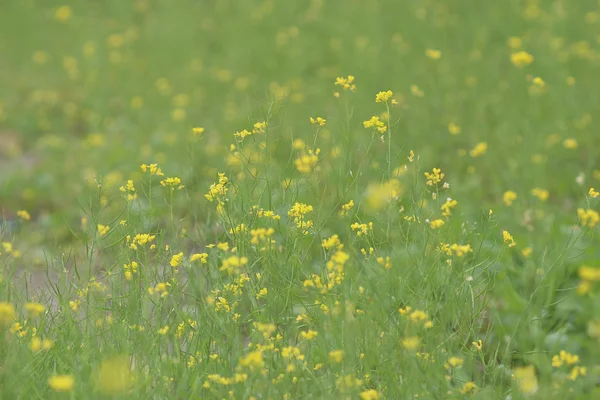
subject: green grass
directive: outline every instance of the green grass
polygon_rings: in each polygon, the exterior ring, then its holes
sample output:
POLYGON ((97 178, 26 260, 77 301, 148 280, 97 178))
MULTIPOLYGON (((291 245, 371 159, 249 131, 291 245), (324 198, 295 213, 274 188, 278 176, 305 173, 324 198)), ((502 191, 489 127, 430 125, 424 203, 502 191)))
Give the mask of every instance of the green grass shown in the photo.
POLYGON ((6 1, 0 18, 0 398, 281 399, 531 398, 590 399, 599 396, 600 252, 596 231, 600 171, 598 138, 600 11, 598 2, 517 1, 472 3, 460 1, 158 1, 71 1, 67 10, 59 1, 6 1), (520 66, 511 61, 519 50, 534 56, 532 62, 520 66), (335 84, 337 77, 354 76, 355 92, 335 84), (264 121, 267 126, 244 138, 233 135, 264 121), (377 92, 392 90, 394 101, 375 102, 377 92), (426 184, 434 167, 446 175, 437 183, 426 184), (139 165, 157 163, 164 176, 145 171, 139 165), (313 207, 301 216, 293 214, 298 202, 313 207), (363 127, 375 115, 386 128, 363 127), (181 179, 171 188, 160 185, 168 176, 181 179), (451 197, 457 203, 445 216, 442 207, 451 197), (134 239, 139 233, 154 236, 146 245, 134 239), (311 124, 310 118, 325 117, 325 125, 311 124), (136 192, 125 188, 130 179, 136 192))

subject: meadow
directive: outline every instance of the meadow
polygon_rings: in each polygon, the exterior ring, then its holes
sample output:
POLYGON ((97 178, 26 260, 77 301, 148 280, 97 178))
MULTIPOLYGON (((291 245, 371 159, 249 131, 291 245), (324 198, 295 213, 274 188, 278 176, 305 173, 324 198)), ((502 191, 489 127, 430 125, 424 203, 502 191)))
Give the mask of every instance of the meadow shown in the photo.
POLYGON ((520 399, 600 399, 600 243, 597 235, 600 200, 600 2, 593 0, 515 0, 475 2, 452 0, 131 0, 3 0, 0 11, 0 399, 520 399))

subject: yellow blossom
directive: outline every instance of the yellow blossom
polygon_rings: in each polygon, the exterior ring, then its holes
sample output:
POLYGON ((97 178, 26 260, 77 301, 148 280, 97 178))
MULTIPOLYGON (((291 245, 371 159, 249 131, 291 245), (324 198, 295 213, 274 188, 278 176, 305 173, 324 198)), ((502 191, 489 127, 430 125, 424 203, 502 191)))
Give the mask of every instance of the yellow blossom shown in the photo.
POLYGON ((506 206, 511 206, 515 199, 516 200, 517 198, 517 193, 511 190, 507 190, 503 195, 503 200, 506 206))
POLYGON ((354 83, 355 79, 355 77, 349 74, 346 78, 342 77, 337 77, 335 82, 334 84, 338 86, 341 86, 344 90, 355 91, 356 87, 354 83))
POLYGON ((477 389, 477 387, 475 383, 471 381, 469 381, 464 384, 463 385, 460 391, 461 394, 466 394, 475 392, 477 389))
POLYGON ((27 303, 25 304, 25 308, 27 311, 29 316, 33 318, 35 318, 45 311, 45 307, 43 304, 37 303, 27 303))
POLYGON ((437 60, 441 58, 441 51, 433 49, 427 49, 425 53, 427 57, 433 60, 437 60))
POLYGON ((110 395, 114 395, 123 394, 127 392, 133 381, 133 376, 130 367, 130 363, 127 357, 123 356, 117 356, 102 361, 96 376, 96 384, 100 392, 110 395))
POLYGON ((58 392, 68 392, 72 390, 75 382, 73 375, 54 375, 48 379, 48 384, 53 391, 58 392))
POLYGON ((518 367, 513 370, 513 378, 516 382, 520 391, 525 394, 535 394, 538 390, 538 382, 534 365, 528 365, 530 366, 518 367))
POLYGON ((9 303, 5 302, 0 302, 0 327, 9 325, 16 317, 16 313, 13 305, 9 303))
POLYGON ((55 10, 55 19, 63 23, 68 21, 72 16, 73 12, 71 6, 68 5, 64 5, 59 7, 55 10))
POLYGON ((181 184, 181 179, 177 177, 170 177, 165 179, 160 182, 161 186, 171 188, 172 191, 176 188, 179 190, 183 189, 184 187, 185 186, 181 184))
POLYGON ((445 173, 441 172, 441 168, 433 168, 433 169, 431 173, 425 172, 424 174, 426 179, 427 179, 426 183, 428 186, 432 186, 437 184, 441 182, 444 178, 445 177, 445 173))
POLYGON ((531 194, 536 197, 540 200, 542 201, 546 201, 547 200, 549 196, 549 192, 547 190, 539 188, 534 188, 531 190, 531 194))
POLYGON ((487 150, 488 146, 486 142, 481 142, 476 145, 469 153, 471 157, 479 157, 485 154, 487 150))
POLYGON ((379 398, 379 393, 377 390, 373 389, 369 389, 360 393, 360 395, 359 395, 361 400, 378 400, 379 398))
POLYGON ((457 125, 454 123, 450 123, 448 126, 448 130, 451 135, 457 135, 461 133, 461 128, 457 125))
POLYGON ((172 256, 170 263, 171 266, 174 267, 178 267, 182 261, 183 259, 183 251, 172 256))
POLYGON ((319 160, 318 156, 320 152, 320 148, 317 148, 316 151, 310 150, 302 153, 295 161, 295 165, 297 170, 302 173, 307 174, 314 170, 319 160))
POLYGON ((430 227, 433 229, 437 229, 443 226, 446 223, 441 219, 435 219, 430 222, 430 227))
POLYGON ((519 68, 530 65, 534 60, 534 58, 531 54, 527 52, 522 50, 511 54, 510 58, 512 63, 519 68))
POLYGON ((25 210, 21 210, 17 211, 17 216, 26 221, 29 221, 31 218, 30 214, 25 210))
POLYGON ((363 124, 364 128, 374 128, 380 133, 384 133, 387 131, 387 127, 384 122, 380 120, 381 119, 377 116, 373 116, 368 120, 363 121, 363 124))
POLYGON ((343 358, 343 351, 341 350, 334 350, 329 352, 329 360, 334 363, 341 363, 343 358))
POLYGON ((323 126, 326 124, 326 120, 324 118, 320 117, 315 117, 317 118, 310 117, 310 120, 311 124, 316 125, 323 126))
POLYGON ((596 210, 588 209, 578 208, 577 213, 579 219, 582 226, 591 228, 595 227, 598 222, 600 222, 600 215, 596 210))
POLYGON ((576 139, 572 138, 568 138, 563 141, 563 146, 567 149, 577 149, 578 145, 578 143, 576 139))
POLYGON ((200 263, 205 264, 207 263, 208 255, 207 253, 194 253, 190 258, 190 262, 194 262, 200 260, 200 263))
POLYGON ((513 237, 507 230, 503 230, 502 234, 504 243, 509 243, 509 247, 513 247, 517 245, 516 244, 513 237))
POLYGON ((386 102, 392 98, 393 96, 393 92, 390 90, 386 91, 380 91, 376 96, 375 100, 377 103, 386 102))
POLYGON ((160 167, 157 166, 159 165, 155 163, 153 164, 144 164, 140 165, 141 170, 145 173, 147 172, 151 175, 160 176, 164 176, 160 167))
POLYGON ((413 350, 417 349, 420 345, 421 342, 419 337, 413 336, 415 337, 409 337, 402 339, 402 344, 405 349, 409 350, 413 350))

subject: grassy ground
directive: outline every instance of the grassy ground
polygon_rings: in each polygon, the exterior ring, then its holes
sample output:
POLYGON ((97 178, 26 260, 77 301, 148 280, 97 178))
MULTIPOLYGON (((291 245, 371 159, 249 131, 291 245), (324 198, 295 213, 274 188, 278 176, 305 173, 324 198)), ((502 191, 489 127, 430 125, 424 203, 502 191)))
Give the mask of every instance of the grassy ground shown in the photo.
POLYGON ((119 398, 162 399, 370 399, 523 398, 590 399, 600 396, 600 271, 597 229, 600 194, 599 129, 600 5, 595 1, 511 0, 500 2, 358 0, 306 1, 71 1, 7 0, 0 7, 0 305, 0 399, 119 398))

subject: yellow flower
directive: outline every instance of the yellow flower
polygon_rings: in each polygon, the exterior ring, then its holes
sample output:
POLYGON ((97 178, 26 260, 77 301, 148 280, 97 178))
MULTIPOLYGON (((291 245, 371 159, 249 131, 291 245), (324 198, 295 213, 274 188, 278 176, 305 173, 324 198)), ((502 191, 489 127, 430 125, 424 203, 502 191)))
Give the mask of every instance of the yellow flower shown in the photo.
POLYGON ((411 85, 410 88, 412 94, 417 97, 422 97, 424 96, 424 92, 416 85, 411 85))
POLYGON ((509 247, 513 247, 517 245, 516 244, 513 237, 507 230, 503 230, 503 239, 504 243, 509 243, 509 247))
POLYGON ((313 206, 305 204, 296 202, 288 212, 288 216, 293 217, 294 222, 298 228, 305 229, 312 227, 313 224, 311 220, 305 221, 304 218, 307 214, 313 211, 313 206))
POLYGON ((181 184, 181 179, 177 177, 170 177, 165 179, 160 182, 161 186, 171 188, 171 190, 173 190, 177 187, 178 191, 184 188, 184 185, 181 184))
POLYGON ((373 116, 368 120, 363 121, 363 124, 364 128, 376 128, 379 133, 383 133, 387 131, 387 127, 384 122, 380 120, 381 119, 377 116, 373 116))
POLYGON ((539 188, 534 188, 531 190, 531 194, 536 197, 540 200, 542 201, 546 201, 547 200, 549 196, 549 192, 547 190, 539 188))
POLYGON ((314 340, 317 336, 318 334, 319 333, 313 330, 309 330, 305 332, 304 331, 300 333, 300 335, 303 339, 310 340, 314 340))
POLYGON ((448 360, 448 364, 453 367, 462 367, 464 360, 461 358, 453 356, 448 360))
POLYGON ((433 60, 437 60, 441 58, 441 51, 433 49, 427 49, 425 53, 427 57, 433 60))
POLYGON ((136 190, 134 184, 132 180, 128 180, 126 185, 121 186, 119 189, 122 192, 127 194, 127 201, 132 201, 136 199, 137 197, 136 190))
POLYGON ((259 370, 264 367, 264 363, 263 354, 261 350, 256 350, 251 352, 250 352, 244 356, 239 360, 239 365, 243 367, 247 367, 251 370, 259 370))
POLYGON ((457 206, 457 201, 450 198, 447 198, 446 202, 440 207, 441 212, 442 210, 442 215, 448 218, 452 213, 452 211, 451 210, 457 206))
POLYGON ((520 68, 526 66, 530 65, 534 60, 534 57, 529 53, 525 51, 517 51, 519 52, 512 53, 510 57, 511 61, 515 66, 520 68))
POLYGON ((52 340, 48 339, 43 339, 43 340, 38 337, 34 336, 31 340, 29 347, 33 352, 37 352, 43 349, 44 350, 48 350, 52 347, 53 343, 52 340))
POLYGON ((488 146, 486 142, 481 142, 476 145, 469 153, 471 157, 478 157, 483 155, 486 153, 488 146))
POLYGON ((335 82, 334 84, 338 86, 341 86, 344 90, 355 91, 356 87, 354 83, 355 77, 349 74, 346 78, 342 77, 337 77, 335 82))
POLYGON ((579 208, 577 211, 578 217, 580 221, 582 226, 592 228, 600 221, 600 217, 599 213, 591 209, 587 209, 579 208))
POLYGON ((376 99, 375 100, 377 103, 386 102, 393 97, 393 92, 390 90, 387 91, 381 91, 376 95, 376 99))
POLYGON ((98 231, 98 236, 102 237, 108 234, 110 230, 110 226, 107 226, 100 224, 99 223, 97 227, 98 231))
POLYGON ((341 363, 343 359, 343 352, 344 351, 340 350, 329 351, 329 360, 334 363, 341 363))
POLYGON ((237 137, 242 140, 247 137, 252 135, 253 133, 245 129, 244 130, 235 132, 233 136, 237 137))
POLYGON ((428 186, 432 186, 437 184, 441 182, 444 178, 446 173, 442 173, 440 168, 433 168, 432 173, 425 172, 424 174, 426 179, 427 179, 426 183, 428 186))
POLYGON ((53 391, 58 392, 67 392, 71 391, 74 385, 74 379, 73 375, 56 375, 48 378, 48 384, 53 391))
POLYGON ((326 124, 326 120, 324 118, 320 117, 315 117, 317 118, 310 117, 310 120, 311 124, 316 125, 323 126, 326 124))
POLYGON ((586 367, 574 366, 568 376, 568 379, 573 381, 577 379, 577 377, 582 376, 586 376, 587 372, 587 371, 586 367))
POLYGON ((264 297, 268 294, 268 289, 266 288, 262 288, 256 296, 256 299, 260 299, 264 297))
POLYGON ((266 132, 267 122, 265 121, 261 121, 263 122, 258 122, 253 125, 253 128, 252 133, 255 134, 264 133, 266 132))
POLYGON ((16 317, 16 313, 13 305, 9 303, 5 302, 0 302, 0 327, 9 325, 16 317))
POLYGON ((536 86, 541 88, 545 86, 545 83, 542 78, 538 77, 534 77, 536 78, 533 78, 532 83, 536 86))
POLYGON ((403 347, 408 350, 413 350, 417 349, 420 345, 420 338, 415 336, 413 337, 408 337, 403 339, 402 342, 403 347))
POLYGON ((403 194, 403 189, 398 179, 392 179, 382 183, 372 183, 368 185, 366 193, 366 207, 372 210, 379 210, 383 208, 393 201, 397 200, 403 194))
POLYGON ((183 251, 172 256, 170 263, 171 266, 174 267, 178 267, 181 263, 183 259, 183 251))
POLYGON ((140 165, 141 170, 145 173, 149 171, 150 175, 163 176, 165 175, 162 172, 161 168, 158 167, 158 164, 154 163, 155 164, 144 164, 140 165))
POLYGON ((17 216, 26 221, 29 221, 31 218, 30 214, 25 210, 21 210, 17 211, 17 216))
POLYGON ((207 253, 194 253, 190 258, 190 262, 193 262, 199 260, 202 264, 206 264, 207 263, 208 255, 207 253))
POLYGON ((158 332, 161 335, 165 335, 167 334, 169 330, 169 326, 167 325, 163 326, 165 327, 159 329, 158 332))
POLYGON ((471 393, 477 390, 477 387, 475 383, 471 381, 467 381, 460 390, 461 394, 466 394, 471 393))
POLYGON ((479 351, 481 351, 483 346, 483 343, 481 339, 480 340, 472 342, 472 345, 479 351))
POLYGON ((519 389, 522 393, 527 394, 533 394, 537 392, 538 388, 538 382, 534 365, 530 365, 523 367, 518 367, 513 370, 513 378, 517 383, 519 389))
POLYGON ((530 247, 525 247, 521 252, 522 255, 527 258, 532 254, 533 249, 530 247))
POLYGON ((102 361, 96 376, 96 384, 100 392, 111 395, 126 393, 132 383, 133 379, 128 358, 124 356, 117 356, 117 357, 106 359, 102 361))
POLYGON ((361 400, 378 400, 379 398, 379 393, 374 389, 370 389, 360 393, 360 396, 361 400))
POLYGON ((318 155, 320 153, 320 149, 318 147, 317 150, 313 152, 313 150, 309 150, 300 155, 295 161, 295 165, 297 170, 302 173, 308 174, 314 170, 319 160, 318 155))
POLYGON ((516 200, 518 196, 517 197, 517 193, 511 190, 507 190, 503 195, 503 200, 506 206, 511 206, 514 200, 516 200))
POLYGON ((67 22, 72 16, 72 8, 68 5, 64 5, 59 7, 55 10, 55 19, 59 21, 60 22, 67 22))
POLYGON ((461 133, 461 128, 457 125, 454 123, 450 123, 448 126, 448 130, 451 135, 457 135, 461 133))
POLYGON ((437 219, 430 222, 430 227, 433 229, 437 229, 443 226, 446 223, 441 219, 437 219))
POLYGON ((595 198, 596 198, 600 197, 600 192, 597 192, 594 188, 590 188, 589 192, 590 197, 595 198))
POLYGON ((587 266, 584 265, 579 268, 578 273, 579 277, 584 280, 593 282, 600 281, 600 268, 596 268, 587 266))
POLYGON ((568 138, 563 141, 563 146, 567 149, 577 149, 578 145, 578 143, 576 139, 572 138, 568 138))
POLYGON ((193 136, 198 137, 200 136, 204 133, 205 129, 206 128, 200 127, 193 127, 192 130, 193 136))
POLYGON ((30 317, 35 318, 41 314, 45 309, 45 305, 38 303, 26 303, 25 306, 26 311, 27 310, 28 314, 30 317))

